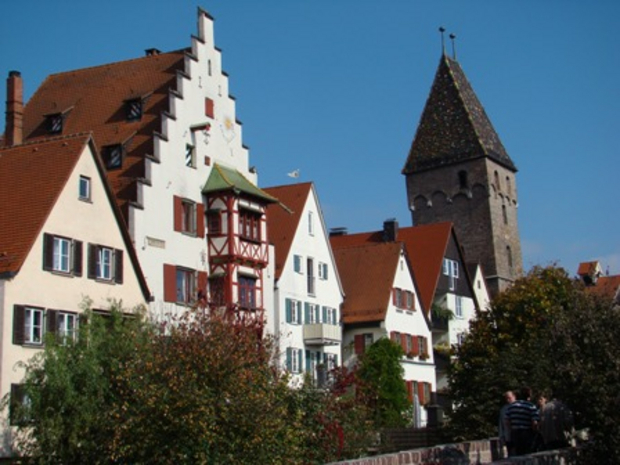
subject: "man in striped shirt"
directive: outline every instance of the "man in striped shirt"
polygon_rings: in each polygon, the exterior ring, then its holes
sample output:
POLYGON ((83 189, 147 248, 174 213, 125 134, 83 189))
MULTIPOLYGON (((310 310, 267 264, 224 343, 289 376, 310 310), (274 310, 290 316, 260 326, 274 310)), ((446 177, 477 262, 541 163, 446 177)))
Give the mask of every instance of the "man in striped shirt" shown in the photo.
POLYGON ((507 409, 506 415, 507 421, 507 426, 511 432, 511 439, 515 455, 523 455, 532 452, 532 445, 534 438, 534 434, 538 427, 539 419, 539 414, 535 405, 530 401, 531 397, 531 389, 528 387, 523 387, 519 394, 518 400, 511 404, 507 409))

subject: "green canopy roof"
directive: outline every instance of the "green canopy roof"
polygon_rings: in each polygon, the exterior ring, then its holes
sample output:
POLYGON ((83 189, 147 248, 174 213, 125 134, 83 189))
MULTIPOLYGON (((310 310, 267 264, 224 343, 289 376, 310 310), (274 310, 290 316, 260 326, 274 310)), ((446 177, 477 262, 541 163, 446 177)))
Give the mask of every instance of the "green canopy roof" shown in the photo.
POLYGON ((262 199, 270 203, 279 201, 256 186, 237 170, 225 167, 218 164, 214 164, 212 171, 205 185, 201 191, 205 194, 209 194, 215 192, 227 190, 232 190, 238 193, 242 193, 262 199))

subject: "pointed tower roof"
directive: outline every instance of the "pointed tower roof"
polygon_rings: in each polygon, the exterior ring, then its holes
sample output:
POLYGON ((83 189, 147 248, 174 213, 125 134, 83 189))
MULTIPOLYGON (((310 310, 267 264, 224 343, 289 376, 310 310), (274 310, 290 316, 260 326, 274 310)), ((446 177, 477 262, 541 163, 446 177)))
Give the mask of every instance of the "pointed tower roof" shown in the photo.
POLYGON ((488 157, 505 167, 516 172, 516 167, 507 153, 481 104, 458 62, 442 54, 431 90, 419 123, 403 172, 405 174, 483 157, 488 157))

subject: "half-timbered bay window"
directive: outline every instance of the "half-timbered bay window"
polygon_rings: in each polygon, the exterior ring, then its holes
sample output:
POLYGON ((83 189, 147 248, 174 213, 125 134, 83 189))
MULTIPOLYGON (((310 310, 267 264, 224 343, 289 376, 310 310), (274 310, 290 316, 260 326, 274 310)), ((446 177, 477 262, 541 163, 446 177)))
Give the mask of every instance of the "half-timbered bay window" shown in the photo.
POLYGON ((120 283, 121 285, 123 281, 123 251, 102 245, 89 244, 88 253, 88 277, 91 279, 120 283))
POLYGON ((82 276, 82 242, 65 237, 45 233, 43 243, 43 270, 50 271, 78 276, 82 276))
POLYGON ((209 210, 207 213, 207 223, 208 233, 211 235, 217 235, 221 234, 222 230, 221 211, 219 210, 209 210))
POLYGON ((252 277, 244 276, 239 276, 238 285, 238 293, 239 307, 247 309, 256 309, 256 278, 252 277))
POLYGON ((253 241, 260 242, 261 240, 261 213, 244 209, 239 210, 239 234, 241 238, 253 241))

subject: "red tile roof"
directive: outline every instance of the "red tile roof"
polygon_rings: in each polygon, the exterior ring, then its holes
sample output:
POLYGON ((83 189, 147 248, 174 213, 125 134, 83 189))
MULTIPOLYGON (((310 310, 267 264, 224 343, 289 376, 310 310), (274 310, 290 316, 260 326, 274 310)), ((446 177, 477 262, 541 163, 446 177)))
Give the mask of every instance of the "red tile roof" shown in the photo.
POLYGON ((312 183, 300 183, 295 184, 266 188, 262 190, 278 199, 281 203, 268 205, 267 214, 268 238, 275 248, 275 277, 277 281, 280 278, 283 268, 288 256, 304 207, 312 189, 312 183))
POLYGON ((587 262, 581 262, 579 265, 577 273, 580 276, 587 276, 595 273, 599 267, 599 262, 597 261, 591 261, 587 262))
POLYGON ((393 242, 383 243, 368 243, 349 245, 335 245, 332 241, 332 246, 340 277, 343 285, 345 296, 342 313, 344 324, 376 322, 384 320, 390 300, 391 292, 403 244, 393 242))
POLYGON ((58 138, 6 148, 0 148, 0 196, 2 203, 0 210, 0 224, 2 228, 0 236, 0 273, 14 273, 18 272, 73 170, 89 139, 90 135, 58 138))
POLYGON ((26 105, 24 111, 24 141, 48 137, 46 115, 61 113, 65 114, 62 134, 92 131, 99 151, 106 145, 125 144, 126 154, 121 169, 108 171, 107 177, 119 204, 125 213, 128 202, 135 200, 135 189, 132 185, 136 179, 145 176, 143 157, 153 155, 153 133, 161 131, 161 113, 168 110, 169 92, 176 89, 177 72, 184 70, 184 51, 177 51, 51 75, 47 77, 26 105), (139 98, 143 100, 142 118, 138 121, 127 121, 125 101, 139 98))
POLYGON ((586 291, 604 298, 615 299, 620 297, 620 275, 616 275, 612 276, 602 276, 598 278, 595 285, 586 287, 586 291))
MULTIPOLYGON (((421 303, 424 309, 429 312, 432 304, 442 268, 443 261, 449 241, 454 234, 452 223, 448 222, 410 227, 398 228, 396 240, 404 244, 412 267, 421 303)), ((367 243, 383 242, 383 231, 333 236, 330 239, 333 249, 367 243)))

